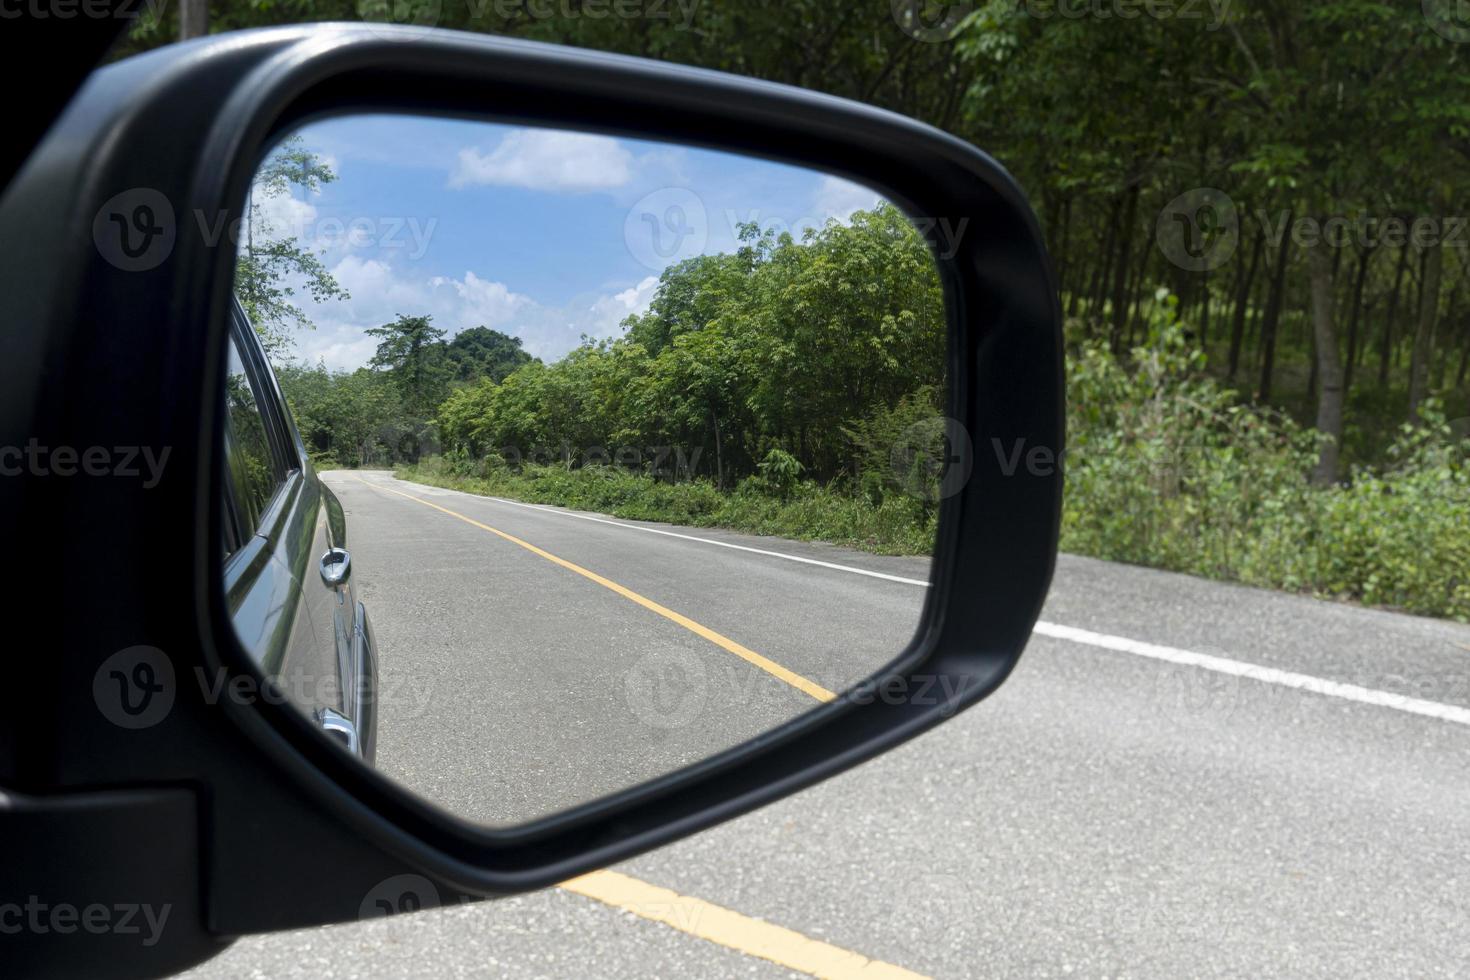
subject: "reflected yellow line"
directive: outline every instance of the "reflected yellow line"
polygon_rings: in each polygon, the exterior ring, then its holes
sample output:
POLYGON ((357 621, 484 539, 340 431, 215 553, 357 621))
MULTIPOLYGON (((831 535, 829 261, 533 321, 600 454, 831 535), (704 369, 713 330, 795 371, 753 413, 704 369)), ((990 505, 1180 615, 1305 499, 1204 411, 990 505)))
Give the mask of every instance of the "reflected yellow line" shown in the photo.
POLYGON ((414 495, 389 487, 370 483, 360 477, 356 477, 363 485, 400 496, 434 509, 501 538, 604 587, 673 622, 755 666, 819 701, 826 702, 834 700, 836 696, 833 692, 699 623, 599 574, 544 550, 515 536, 414 495))
MULTIPOLYGON (((560 883, 559 888, 750 956, 761 958, 793 971, 831 980, 927 980, 923 975, 813 939, 795 931, 747 916, 710 902, 662 888, 618 872, 601 870, 560 883)), ((823 702, 835 699, 832 692, 732 640, 609 579, 510 534, 422 498, 356 477, 363 485, 412 500, 495 535, 602 586, 679 625, 823 702)))
POLYGON ((691 935, 811 976, 841 980, 924 980, 923 975, 813 939, 789 929, 749 917, 698 898, 686 896, 614 871, 602 870, 563 882, 559 887, 691 935))

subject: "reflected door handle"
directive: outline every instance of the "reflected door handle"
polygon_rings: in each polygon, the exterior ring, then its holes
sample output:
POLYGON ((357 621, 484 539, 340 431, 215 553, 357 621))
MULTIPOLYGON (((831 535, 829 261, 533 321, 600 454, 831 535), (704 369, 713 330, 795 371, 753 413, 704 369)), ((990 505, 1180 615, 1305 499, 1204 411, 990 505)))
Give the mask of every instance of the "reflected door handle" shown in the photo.
POLYGON ((317 720, 324 732, 336 740, 356 756, 362 754, 357 727, 353 722, 335 710, 328 708, 322 708, 317 711, 317 720))
POLYGON ((339 548, 331 548, 321 556, 319 568, 322 580, 329 587, 334 588, 346 582, 350 573, 350 555, 347 550, 339 548))

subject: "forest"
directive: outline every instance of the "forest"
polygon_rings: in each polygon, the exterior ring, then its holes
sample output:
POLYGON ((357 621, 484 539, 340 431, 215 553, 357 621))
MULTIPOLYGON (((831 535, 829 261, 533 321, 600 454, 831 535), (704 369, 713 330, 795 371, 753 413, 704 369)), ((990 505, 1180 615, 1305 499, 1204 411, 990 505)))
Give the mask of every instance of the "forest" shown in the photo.
MULTIPOLYGON (((1470 495, 1463 442, 1470 422, 1470 262, 1465 201, 1470 182, 1470 34, 1447 3, 1249 0, 1217 4, 990 0, 976 3, 754 4, 709 0, 684 8, 631 4, 625 17, 600 4, 397 2, 389 6, 306 0, 286 6, 208 4, 210 30, 295 19, 391 19, 573 44, 737 72, 856 98, 928 121, 981 147, 1011 170, 1035 206, 1054 259, 1066 315, 1072 431, 1064 547, 1089 554, 1462 618, 1470 615, 1470 495)), ((874 444, 933 400, 935 379, 924 361, 925 290, 894 297, 882 316, 914 327, 883 341, 871 364, 849 364, 842 344, 802 382, 826 385, 810 403, 765 378, 782 339, 807 324, 786 304, 766 305, 762 289, 802 289, 803 255, 859 249, 859 221, 805 243, 773 241, 756 229, 738 255, 710 256, 666 272, 656 304, 615 342, 583 348, 556 365, 526 363, 503 375, 430 371, 439 389, 400 384, 406 350, 451 343, 473 324, 384 324, 392 347, 356 376, 292 368, 291 391, 354 390, 337 401, 343 425, 321 451, 339 462, 416 462, 430 444, 424 478, 507 480, 490 472, 453 476, 460 459, 479 459, 501 442, 700 449, 699 478, 680 491, 648 472, 649 492, 711 494, 694 518, 904 550, 932 516, 921 491, 885 489, 874 444), (832 507, 909 507, 868 527, 857 516, 804 532, 790 512, 806 494, 833 497, 832 507), (566 404, 566 392, 597 390, 640 399, 591 422, 566 404), (770 490, 757 515, 719 514, 755 493, 754 479, 770 490), (371 444, 361 434, 388 426, 390 437, 371 444)), ((138 23, 128 51, 173 40, 171 19, 138 23)), ((576 467, 610 484, 629 475, 615 467, 576 467)), ((608 505, 638 509, 625 486, 608 505)), ((886 228, 894 217, 878 212, 862 220, 886 228)))

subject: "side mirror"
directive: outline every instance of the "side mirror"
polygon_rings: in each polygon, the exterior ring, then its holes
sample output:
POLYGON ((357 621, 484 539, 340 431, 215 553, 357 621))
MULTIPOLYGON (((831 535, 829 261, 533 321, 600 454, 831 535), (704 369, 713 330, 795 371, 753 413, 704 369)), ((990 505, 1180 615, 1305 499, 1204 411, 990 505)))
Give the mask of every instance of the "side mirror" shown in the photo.
MULTIPOLYGON (((70 446, 167 460, 149 479, 26 474, 0 487, 7 542, 29 565, 11 600, 54 629, 46 653, 23 658, 0 711, 0 779, 11 804, 0 809, 6 893, 113 897, 177 910, 153 946, 114 933, 7 936, 9 962, 23 970, 143 975, 184 968, 241 934, 356 919, 380 882, 416 874, 444 892, 497 897, 550 885, 727 820, 891 749, 990 695, 1014 668, 1042 606, 1056 556, 1062 480, 1059 467, 1015 466, 1026 449, 1063 450, 1061 316, 1050 265, 1025 197, 998 164, 966 143, 889 112, 796 89, 648 61, 450 32, 327 24, 224 35, 130 59, 95 74, 0 201, 0 286, 10 307, 0 377, 4 445, 70 446), (940 229, 966 229, 932 248, 947 321, 945 438, 959 462, 940 502, 930 580, 911 642, 876 672, 766 733, 694 764, 522 825, 488 828, 447 812, 364 763, 363 728, 376 706, 328 725, 291 705, 276 666, 247 651, 231 622, 242 599, 219 585, 223 555, 258 562, 252 528, 233 524, 219 493, 236 230, 258 165, 279 139, 318 119, 364 113, 413 114, 562 129, 689 146, 806 167, 879 192, 934 246, 940 229)), ((370 544, 354 526, 351 582, 340 506, 329 491, 320 504, 331 550, 314 552, 319 584, 360 588, 370 544)), ((343 621, 360 635, 358 677, 374 676, 391 654, 352 607, 343 621)), ((288 479, 284 498, 263 500, 263 514, 310 490, 288 479)), ((288 419, 276 419, 276 438, 300 446, 288 419)))

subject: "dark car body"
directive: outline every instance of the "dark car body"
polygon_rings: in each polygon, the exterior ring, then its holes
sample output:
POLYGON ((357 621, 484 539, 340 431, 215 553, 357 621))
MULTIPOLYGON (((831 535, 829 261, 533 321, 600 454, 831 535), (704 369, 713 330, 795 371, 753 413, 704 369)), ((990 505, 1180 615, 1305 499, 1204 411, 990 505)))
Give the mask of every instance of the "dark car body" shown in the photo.
POLYGON ((335 494, 317 477, 255 331, 237 301, 232 310, 225 418, 226 473, 220 483, 225 500, 224 579, 228 606, 238 638, 278 690, 260 695, 281 697, 307 714, 348 749, 371 763, 375 754, 376 700, 376 649, 366 609, 353 592, 344 511, 335 494))

